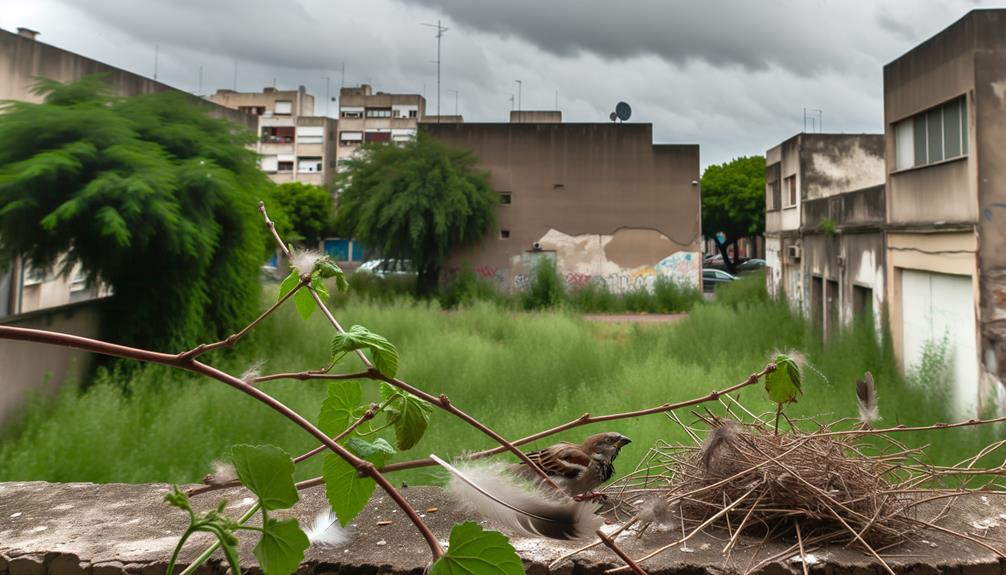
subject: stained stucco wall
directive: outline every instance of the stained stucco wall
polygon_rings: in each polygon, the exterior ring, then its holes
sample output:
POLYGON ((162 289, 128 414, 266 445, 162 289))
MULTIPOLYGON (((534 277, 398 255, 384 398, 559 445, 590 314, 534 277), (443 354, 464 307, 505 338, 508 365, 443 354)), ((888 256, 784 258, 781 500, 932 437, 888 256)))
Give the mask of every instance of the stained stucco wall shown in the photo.
POLYGON ((648 124, 421 124, 421 128, 453 147, 470 150, 479 158, 478 166, 488 171, 493 189, 510 194, 511 204, 499 206, 497 228, 476 246, 454 252, 447 265, 448 272, 470 264, 476 272, 505 289, 522 289, 540 258, 552 258, 570 285, 601 281, 615 292, 651 285, 660 276, 699 286, 701 270, 699 175, 699 151, 697 145, 652 145, 652 127, 648 124))

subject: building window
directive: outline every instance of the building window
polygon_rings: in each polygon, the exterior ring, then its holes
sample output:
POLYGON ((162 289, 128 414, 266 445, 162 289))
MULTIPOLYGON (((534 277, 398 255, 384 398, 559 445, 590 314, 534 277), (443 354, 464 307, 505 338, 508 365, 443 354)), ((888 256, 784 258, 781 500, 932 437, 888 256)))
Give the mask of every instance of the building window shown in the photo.
POLYGON ((46 269, 33 266, 27 263, 25 267, 23 286, 31 286, 40 284, 46 281, 47 274, 46 269))
POLYGON ((292 126, 265 126, 261 128, 261 143, 281 144, 293 143, 295 135, 295 128, 292 126))
POLYGON ((291 115, 293 111, 292 101, 281 100, 277 100, 274 104, 274 115, 291 115))
POLYGON ((777 162, 766 167, 766 204, 768 212, 781 209, 781 183, 780 179, 781 169, 781 164, 777 162))
POLYGON ((512 203, 511 192, 500 192, 501 204, 505 205, 509 205, 512 203))
POLYGON ((893 125, 895 142, 895 170, 901 170, 923 166, 967 155, 968 138, 967 107, 966 97, 962 96, 951 101, 900 121, 893 125))
POLYGON ((363 118, 363 111, 347 110, 343 110, 341 113, 341 117, 345 119, 359 119, 363 118))
POLYGON ((388 118, 392 117, 391 110, 390 108, 366 108, 366 118, 388 118))
POLYGON ((361 143, 363 139, 363 132, 352 132, 344 131, 340 133, 340 144, 344 146, 353 146, 357 145, 361 143))
POLYGON ((416 118, 418 115, 418 111, 415 109, 410 109, 409 112, 409 118, 416 118))
POLYGON ((261 116, 265 114, 266 107, 262 106, 238 106, 239 111, 250 115, 257 116, 261 116))
POLYGON ((323 171, 323 165, 322 158, 318 157, 300 157, 298 160, 298 173, 317 173, 323 171))
POLYGON ((784 183, 786 198, 786 202, 783 207, 792 207, 797 205, 797 196, 796 175, 790 175, 785 178, 784 183))
POLYGON ((286 172, 288 173, 293 171, 293 167, 294 161, 279 161, 277 164, 277 172, 281 173, 286 172))
POLYGON ((367 142, 391 142, 391 132, 389 131, 387 132, 366 132, 363 139, 367 142))
POLYGON ((311 144, 322 144, 324 139, 324 128, 320 126, 302 126, 297 128, 297 143, 306 145, 311 144))
POLYGON ((509 239, 510 237, 510 230, 506 229, 501 229, 499 233, 500 235, 500 239, 509 239))

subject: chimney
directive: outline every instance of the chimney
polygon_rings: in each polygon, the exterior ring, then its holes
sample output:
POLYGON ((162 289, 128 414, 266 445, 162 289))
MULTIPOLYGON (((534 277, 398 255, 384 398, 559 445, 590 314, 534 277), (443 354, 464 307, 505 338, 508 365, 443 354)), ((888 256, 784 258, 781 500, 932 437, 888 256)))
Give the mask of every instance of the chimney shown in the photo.
POLYGON ((35 40, 39 34, 39 32, 23 27, 18 27, 17 30, 18 35, 32 40, 35 40))

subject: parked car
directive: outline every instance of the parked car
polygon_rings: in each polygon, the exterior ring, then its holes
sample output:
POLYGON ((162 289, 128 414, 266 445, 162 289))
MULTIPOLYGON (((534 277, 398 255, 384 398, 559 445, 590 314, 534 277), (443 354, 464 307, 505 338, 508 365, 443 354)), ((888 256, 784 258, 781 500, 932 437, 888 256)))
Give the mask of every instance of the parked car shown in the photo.
POLYGON ((416 272, 410 260, 375 259, 364 262, 356 269, 356 273, 368 273, 378 277, 383 277, 415 275, 416 272))
POLYGON ((736 272, 739 274, 746 272, 751 272, 763 269, 766 265, 765 259, 753 258, 745 261, 736 266, 736 272))
POLYGON ((715 291, 716 285, 736 280, 736 277, 724 271, 717 269, 703 268, 703 291, 711 293, 715 291))

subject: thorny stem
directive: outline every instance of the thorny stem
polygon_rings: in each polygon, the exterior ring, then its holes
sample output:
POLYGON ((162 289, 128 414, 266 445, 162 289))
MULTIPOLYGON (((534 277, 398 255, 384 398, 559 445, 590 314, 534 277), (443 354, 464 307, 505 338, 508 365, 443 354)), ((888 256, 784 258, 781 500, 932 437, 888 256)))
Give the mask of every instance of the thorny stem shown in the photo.
MULTIPOLYGON (((372 403, 366 412, 346 429, 336 436, 332 437, 332 441, 339 442, 351 433, 364 422, 374 417, 383 407, 376 404, 372 403)), ((222 489, 242 486, 241 480, 235 479, 230 481, 205 485, 191 489, 186 492, 186 496, 193 496, 222 489)), ((328 448, 323 444, 293 459, 294 464, 299 463, 323 451, 328 448)))
POLYGON ((8 339, 66 346, 112 356, 165 365, 194 372, 222 382, 258 400, 287 418, 312 435, 356 469, 362 475, 369 476, 388 494, 410 519, 425 538, 436 561, 445 552, 434 534, 391 483, 369 462, 356 456, 330 438, 305 418, 278 400, 234 376, 196 360, 180 358, 179 355, 150 351, 72 335, 48 331, 0 325, 0 339, 8 339))
MULTIPOLYGON (((362 349, 357 349, 356 353, 366 368, 372 379, 378 379, 421 398, 434 405, 456 416, 490 437, 501 445, 501 451, 509 451, 529 467, 541 477, 543 482, 559 493, 565 494, 565 491, 554 482, 545 471, 514 445, 487 426, 453 405, 446 395, 434 396, 410 385, 398 379, 387 377, 377 371, 362 349)), ((340 333, 345 333, 344 329, 328 308, 324 301, 316 291, 308 285, 307 287, 316 303, 333 327, 340 333)), ((289 257, 290 253, 275 230, 275 226, 268 216, 264 203, 260 201, 259 208, 271 233, 285 255, 289 257)))
POLYGON ((281 297, 270 307, 254 320, 238 332, 233 334, 222 340, 208 344, 201 344, 187 351, 178 354, 179 361, 189 361, 203 354, 212 350, 224 347, 231 347, 240 339, 259 324, 270 315, 281 305, 295 294, 298 290, 307 285, 309 278, 302 277, 299 283, 292 289, 281 297))
POLYGON ((613 552, 627 564, 628 568, 638 575, 647 575, 647 573, 621 549, 617 545, 612 538, 607 535, 599 528, 595 533, 606 546, 610 548, 613 552))
MULTIPOLYGON (((632 418, 653 414, 669 412, 710 401, 716 401, 720 397, 756 383, 767 374, 776 370, 775 364, 771 363, 759 372, 750 375, 743 381, 725 389, 711 392, 707 395, 675 403, 667 403, 654 407, 636 411, 594 416, 586 413, 575 419, 547 430, 542 431, 514 441, 509 443, 514 446, 518 446, 533 442, 569 429, 601 422, 632 418)), ((384 472, 388 472, 435 465, 432 459, 425 458, 386 465, 380 469, 384 472)), ((499 454, 507 451, 505 447, 495 448, 466 455, 466 459, 477 459, 499 454)))

